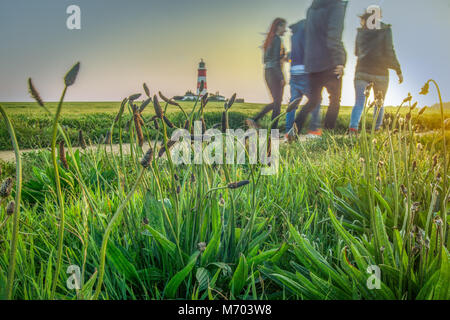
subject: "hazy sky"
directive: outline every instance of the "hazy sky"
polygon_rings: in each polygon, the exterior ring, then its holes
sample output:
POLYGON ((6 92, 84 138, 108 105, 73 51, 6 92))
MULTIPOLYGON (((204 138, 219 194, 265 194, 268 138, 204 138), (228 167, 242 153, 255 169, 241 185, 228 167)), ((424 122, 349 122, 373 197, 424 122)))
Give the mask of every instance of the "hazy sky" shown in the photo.
MULTIPOLYGON (((31 75, 44 100, 58 100, 62 86, 62 77, 74 62, 81 61, 82 65, 77 84, 68 91, 67 99, 77 101, 101 100, 105 101, 118 100, 139 90, 145 80, 153 92, 160 90, 169 95, 183 94, 188 89, 194 89, 196 85, 196 69, 200 58, 204 58, 208 69, 208 87, 210 92, 220 91, 225 97, 235 93, 251 102, 269 102, 269 97, 263 77, 262 55, 260 45, 271 21, 279 15, 292 23, 304 18, 311 0, 38 0, 0 0, 0 101, 29 101, 25 80, 31 75), (81 7, 81 30, 68 30, 66 26, 66 9, 71 3, 81 7)), ((405 83, 399 86, 395 73, 391 71, 391 82, 386 104, 398 104, 410 91, 416 96, 424 82, 432 76, 442 87, 444 100, 449 100, 450 78, 449 66, 450 48, 450 0, 349 0, 345 24, 344 41, 349 56, 344 79, 343 105, 354 105, 353 77, 355 64, 354 41, 359 22, 356 16, 369 4, 381 4, 383 8, 383 20, 393 25, 394 40, 398 57, 404 71, 405 83)), ((417 97, 422 105, 437 102, 434 95, 426 98, 417 97)), ((288 48, 290 37, 286 34, 284 41, 288 48)))

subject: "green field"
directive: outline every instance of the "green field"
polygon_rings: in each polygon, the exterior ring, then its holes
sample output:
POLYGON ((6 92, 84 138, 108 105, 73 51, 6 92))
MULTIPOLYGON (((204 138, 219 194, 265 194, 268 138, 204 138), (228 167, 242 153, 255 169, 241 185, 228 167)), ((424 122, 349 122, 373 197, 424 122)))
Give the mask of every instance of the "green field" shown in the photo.
MULTIPOLYGON (((60 122, 65 128, 73 143, 77 145, 78 130, 83 130, 86 139, 90 139, 93 143, 102 142, 110 128, 110 124, 119 110, 120 102, 67 102, 64 107, 60 122)), ((10 115, 17 131, 17 137, 21 147, 27 149, 48 147, 50 143, 50 129, 53 118, 35 103, 27 103, 7 102, 2 104, 10 115)), ((230 111, 230 128, 241 128, 245 119, 249 116, 255 115, 264 105, 248 103, 242 104, 236 103, 230 111)), ((432 108, 422 115, 418 122, 421 131, 430 131, 438 127, 440 122, 439 108, 432 108)), ((220 122, 224 103, 210 102, 205 111, 205 121, 209 127, 220 122)), ((344 132, 348 125, 352 108, 343 106, 337 124, 337 132, 344 132)), ((177 107, 169 106, 167 110, 168 118, 178 126, 183 126, 182 114, 177 107)), ((0 130, 0 150, 11 150, 11 145, 6 127, 2 126, 0 130)), ((143 113, 144 120, 148 120, 155 115, 152 107, 148 107, 143 113)), ((182 107, 187 111, 191 110, 195 102, 181 102, 182 107)), ((52 112, 56 109, 57 103, 45 103, 52 112)), ((387 107, 385 112, 394 114, 398 108, 392 107, 387 107)), ((280 130, 284 132, 284 117, 280 123, 280 130)), ((114 133, 113 142, 118 143, 118 134, 114 133)), ((400 111, 403 115, 408 112, 409 108, 405 108, 400 111)), ((150 129, 150 133, 153 137, 157 132, 150 129)), ((446 117, 450 117, 450 111, 446 110, 446 117)), ((322 107, 322 113, 326 113, 326 108, 322 107)), ((265 118, 265 124, 269 122, 269 117, 265 118)), ((412 113, 417 115, 417 109, 412 113)), ((282 106, 284 111, 286 106, 282 106)))
MULTIPOLYGON (((273 175, 262 175, 263 164, 207 164, 175 164, 171 159, 170 135, 158 104, 149 105, 143 115, 143 126, 138 111, 131 102, 125 105, 125 112, 114 121, 120 106, 116 103, 62 103, 62 118, 48 116, 33 104, 8 104, 0 109, 5 122, 1 129, 1 143, 19 148, 53 145, 55 152, 39 151, 17 158, 15 163, 0 164, 0 296, 9 299, 103 299, 107 300, 124 299, 263 300, 270 299, 355 300, 359 299, 406 300, 450 300, 449 209, 448 136, 443 117, 434 109, 421 114, 406 107, 397 117, 395 109, 389 109, 384 129, 375 133, 370 112, 363 119, 362 129, 358 137, 345 134, 350 108, 343 108, 336 131, 326 131, 322 138, 281 145, 279 171, 273 175), (78 131, 82 129, 89 141, 100 141, 111 128, 114 142, 131 145, 132 153, 110 152, 109 144, 99 144, 98 148, 73 151, 70 145, 78 145, 78 131), (143 139, 163 142, 163 147, 141 148, 143 139), (148 120, 157 111, 161 116, 156 119, 158 126, 148 120)), ((260 105, 228 103, 225 109, 220 104, 207 104, 204 115, 208 128, 218 122, 223 133, 228 128, 240 127, 244 118, 258 110, 260 105)), ((168 116, 178 127, 184 123, 184 115, 170 106, 168 116)), ((188 119, 199 120, 201 113, 191 104, 184 104, 188 119)), ((66 85, 74 82, 77 72, 75 67, 65 78, 66 85)), ((57 115, 54 104, 49 104, 51 112, 57 115)))

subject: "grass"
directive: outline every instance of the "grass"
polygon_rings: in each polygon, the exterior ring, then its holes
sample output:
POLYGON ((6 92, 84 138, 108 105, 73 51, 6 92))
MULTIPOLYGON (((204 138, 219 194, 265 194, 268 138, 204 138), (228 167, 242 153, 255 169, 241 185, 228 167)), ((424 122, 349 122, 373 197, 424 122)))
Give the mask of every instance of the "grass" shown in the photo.
MULTIPOLYGON (((60 122, 75 145, 78 146, 78 131, 82 130, 86 139, 90 139, 93 143, 102 142, 110 129, 110 124, 116 116, 117 111, 120 107, 120 102, 67 102, 62 110, 60 122)), ((9 115, 16 129, 21 148, 28 149, 50 147, 51 129, 53 118, 39 107, 37 103, 2 103, 9 115)), ((263 105, 247 103, 243 104, 236 103, 231 111, 229 120, 231 128, 240 128, 247 117, 254 115, 260 110, 263 105)), ((429 131, 439 127, 440 119, 440 111, 436 108, 431 108, 419 119, 420 131, 429 131)), ((216 102, 210 102, 205 113, 205 120, 208 126, 220 123, 223 104, 216 102)), ((343 132, 347 129, 352 108, 343 106, 341 110, 337 125, 337 130, 343 132)), ((182 125, 184 120, 178 108, 170 106, 167 111, 168 118, 178 125, 182 125)), ((11 145, 6 127, 0 127, 0 150, 11 150, 11 145)), ((155 115, 153 108, 146 108, 142 115, 146 122, 155 115)), ((181 102, 182 107, 186 110, 192 110, 195 102, 181 102)), ((57 103, 46 103, 47 108, 53 113, 56 109, 57 103)), ((396 108, 387 106, 386 113, 396 113, 396 108)), ((112 137, 114 143, 118 143, 119 137, 116 132, 112 137)), ((284 117, 280 123, 280 130, 284 131, 284 117)), ((149 130, 152 137, 158 133, 153 130, 149 130)), ((450 117, 450 112, 446 108, 445 117, 450 117)), ((406 108, 400 112, 404 115, 408 112, 406 108)), ((325 106, 321 112, 326 113, 325 106)), ((124 129, 127 123, 122 123, 124 129)), ((269 122, 267 117, 265 123, 269 122)), ((413 113, 417 115, 417 110, 413 113)))
MULTIPOLYGON (((159 147, 153 144, 150 151, 141 147, 140 130, 146 140, 162 141, 167 155, 171 154, 168 123, 161 118, 156 118, 159 130, 140 123, 139 102, 125 101, 125 113, 115 119, 120 103, 105 126, 117 141, 132 144, 130 155, 110 153, 108 144, 86 151, 73 151, 70 131, 57 116, 51 123, 57 138, 48 141, 64 141, 68 152, 61 151, 55 163, 55 154, 43 151, 24 156, 24 178, 16 176, 15 191, 0 201, 0 294, 13 299, 277 299, 442 299, 449 300, 450 269, 448 247, 448 185, 444 177, 448 166, 442 130, 431 136, 423 137, 412 128, 423 116, 415 113, 398 122, 394 110, 382 131, 375 133, 369 110, 363 117, 363 129, 357 138, 325 131, 323 139, 281 146, 279 173, 271 176, 261 176, 261 165, 173 165, 171 157, 159 158, 159 147), (70 275, 66 272, 71 265, 80 269, 80 289, 74 290, 66 285, 70 275), (5 206, 15 195, 23 202, 11 223, 5 206), (17 261, 15 274, 7 273, 13 259, 17 261), (137 120, 126 129, 122 123, 132 118, 137 120), (373 268, 381 270, 379 279, 372 274, 373 268), (22 194, 17 195, 18 186, 22 186, 22 194)), ((216 112, 223 119, 222 128, 231 127, 239 104, 230 103, 216 112)), ((199 102, 186 111, 191 120, 209 116, 209 104, 205 107, 199 102)), ((0 175, 2 181, 15 170, 9 164, 0 175)), ((163 110, 169 107, 153 98, 154 110, 163 110)), ((182 123, 182 113, 173 113, 174 123, 182 123)), ((147 123, 152 113, 144 113, 143 118, 147 123)), ((439 124, 444 129, 444 118, 441 114, 439 124)), ((62 117, 67 106, 61 101, 62 117)), ((216 119, 206 122, 209 128, 216 119)))

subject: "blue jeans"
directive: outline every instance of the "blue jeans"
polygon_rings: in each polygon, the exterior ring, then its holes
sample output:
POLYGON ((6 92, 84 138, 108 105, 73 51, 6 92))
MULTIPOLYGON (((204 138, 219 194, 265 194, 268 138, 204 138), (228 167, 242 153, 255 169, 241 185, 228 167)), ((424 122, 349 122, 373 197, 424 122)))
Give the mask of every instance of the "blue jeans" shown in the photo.
MULTIPOLYGON (((350 128, 354 129, 358 129, 361 118, 363 111, 366 98, 364 93, 367 86, 371 83, 375 84, 374 85, 373 89, 375 96, 381 91, 384 100, 388 88, 389 82, 389 77, 372 75, 364 73, 360 73, 356 72, 354 83, 355 85, 355 94, 356 98, 355 105, 352 111, 350 124, 350 128)), ((380 129, 383 121, 384 111, 384 106, 381 106, 376 123, 376 130, 380 129)), ((377 106, 375 106, 374 113, 374 118, 377 116, 378 110, 377 106)))
MULTIPOLYGON (((301 99, 305 95, 309 98, 309 77, 308 73, 303 75, 291 75, 290 84, 291 94, 290 103, 299 98, 301 99)), ((320 108, 321 101, 319 101, 318 105, 312 112, 312 116, 309 131, 315 131, 319 129, 321 125, 320 108)), ((286 132, 289 132, 293 126, 295 118, 296 111, 298 106, 292 111, 286 114, 286 132)))

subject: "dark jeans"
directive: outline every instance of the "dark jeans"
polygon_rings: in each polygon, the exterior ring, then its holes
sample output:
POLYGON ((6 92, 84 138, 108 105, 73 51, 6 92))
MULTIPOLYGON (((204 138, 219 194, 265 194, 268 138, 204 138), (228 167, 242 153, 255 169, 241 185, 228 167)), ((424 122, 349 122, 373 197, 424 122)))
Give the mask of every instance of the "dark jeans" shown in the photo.
POLYGON ((323 88, 326 88, 329 94, 329 98, 330 102, 325 119, 324 128, 327 129, 334 129, 339 112, 340 106, 342 83, 342 79, 337 79, 333 69, 317 73, 310 73, 310 98, 308 102, 298 114, 295 120, 299 134, 303 127, 309 113, 314 110, 321 101, 323 88))
MULTIPOLYGON (((309 96, 309 89, 310 91, 309 82, 309 74, 295 75, 291 74, 290 83, 291 94, 290 103, 299 98, 301 99, 304 95, 309 96)), ((316 131, 320 128, 321 124, 320 103, 317 106, 311 113, 312 116, 311 119, 309 131, 316 131)), ((290 131, 293 126, 294 121, 296 112, 298 107, 294 107, 296 108, 290 112, 286 114, 286 134, 290 131)))
MULTIPOLYGON (((267 105, 258 113, 254 119, 256 121, 258 121, 265 116, 268 112, 272 111, 272 120, 279 116, 281 111, 281 105, 283 96, 284 86, 281 84, 284 79, 283 75, 280 69, 276 68, 266 68, 265 71, 265 78, 266 82, 271 94, 273 101, 272 103, 267 105)), ((278 128, 278 120, 272 125, 272 129, 278 128)))

